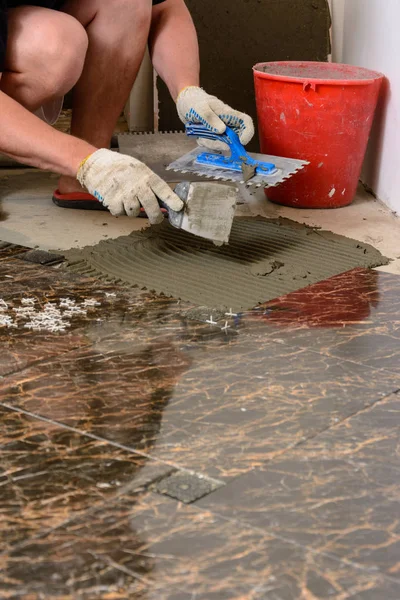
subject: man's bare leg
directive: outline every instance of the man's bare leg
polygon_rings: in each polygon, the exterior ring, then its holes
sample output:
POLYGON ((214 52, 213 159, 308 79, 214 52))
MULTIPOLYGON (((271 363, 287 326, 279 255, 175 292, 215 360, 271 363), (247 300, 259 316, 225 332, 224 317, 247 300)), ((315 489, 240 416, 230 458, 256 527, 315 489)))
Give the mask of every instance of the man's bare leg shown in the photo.
MULTIPOLYGON (((152 10, 152 0, 115 0, 108 2, 101 0, 67 0, 64 11, 73 16, 85 27, 89 41, 89 46, 83 73, 74 91, 73 103, 72 134, 85 140, 97 147, 108 147, 118 119, 127 100, 144 56, 150 29, 152 10)), ((63 193, 82 190, 76 180, 61 176, 58 189, 63 193)))
POLYGON ((61 97, 73 87, 82 73, 88 42, 86 32, 80 23, 68 15, 51 10, 34 6, 26 6, 9 10, 9 35, 6 68, 1 77, 0 90, 21 104, 30 111, 34 111, 50 100, 61 97))
POLYGON ((88 42, 86 32, 79 22, 66 14, 34 6, 28 6, 9 10, 9 35, 5 69, 0 75, 0 147, 2 152, 18 161, 40 168, 72 176, 76 174, 80 163, 88 154, 97 151, 95 147, 84 141, 62 133, 49 126, 31 113, 41 105, 53 99, 62 97, 78 80, 82 72, 88 42))

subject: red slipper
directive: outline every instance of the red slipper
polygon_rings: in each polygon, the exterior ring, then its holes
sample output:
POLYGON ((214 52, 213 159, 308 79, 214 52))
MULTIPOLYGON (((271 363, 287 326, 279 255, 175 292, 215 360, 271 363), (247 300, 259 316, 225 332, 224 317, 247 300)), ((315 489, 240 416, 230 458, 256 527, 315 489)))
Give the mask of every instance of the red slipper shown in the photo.
POLYGON ((60 207, 65 208, 70 208, 88 210, 102 210, 104 211, 108 209, 102 205, 102 203, 89 193, 79 192, 70 193, 62 194, 58 189, 54 191, 52 199, 54 204, 60 207))
MULTIPOLYGON (((64 208, 69 208, 85 210, 100 210, 107 211, 108 209, 98 200, 91 194, 83 192, 78 192, 62 194, 58 189, 54 191, 52 199, 53 203, 58 206, 64 208)), ((138 216, 143 218, 147 218, 144 208, 141 208, 141 212, 138 216)), ((165 216, 168 216, 168 211, 163 208, 161 210, 165 216)))

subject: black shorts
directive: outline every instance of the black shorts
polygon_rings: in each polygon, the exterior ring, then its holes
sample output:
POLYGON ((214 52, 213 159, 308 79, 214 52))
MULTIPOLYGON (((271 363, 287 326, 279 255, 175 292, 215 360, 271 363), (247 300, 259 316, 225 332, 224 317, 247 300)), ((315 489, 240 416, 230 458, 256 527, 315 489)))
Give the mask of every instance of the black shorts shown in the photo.
MULTIPOLYGON (((5 0, 4 4, 10 8, 19 6, 24 5, 30 5, 39 6, 56 10, 60 9, 65 2, 65 0, 41 0, 32 2, 24 0, 5 0)), ((153 0, 153 5, 155 5, 165 1, 166 0, 153 0)))

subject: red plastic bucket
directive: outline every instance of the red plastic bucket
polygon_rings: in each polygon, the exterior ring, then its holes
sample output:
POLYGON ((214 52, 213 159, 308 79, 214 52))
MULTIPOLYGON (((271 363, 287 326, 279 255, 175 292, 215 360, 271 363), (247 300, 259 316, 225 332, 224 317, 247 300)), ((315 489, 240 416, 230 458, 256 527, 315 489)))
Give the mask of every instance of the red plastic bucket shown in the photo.
POLYGON ((311 164, 287 181, 274 188, 265 191, 271 201, 288 206, 306 208, 335 208, 350 205, 355 195, 384 75, 362 68, 341 64, 310 62, 279 62, 259 63, 254 68, 255 86, 261 153, 308 160, 311 164))

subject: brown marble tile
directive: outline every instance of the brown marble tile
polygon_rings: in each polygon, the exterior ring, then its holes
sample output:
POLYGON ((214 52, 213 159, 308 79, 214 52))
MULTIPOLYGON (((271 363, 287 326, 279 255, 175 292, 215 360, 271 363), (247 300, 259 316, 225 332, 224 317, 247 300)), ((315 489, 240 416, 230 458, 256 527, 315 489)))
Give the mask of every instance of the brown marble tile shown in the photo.
POLYGON ((115 290, 115 284, 100 282, 89 277, 84 276, 78 277, 70 273, 66 272, 59 266, 52 266, 40 265, 25 261, 15 257, 11 257, 0 261, 0 280, 1 286, 0 293, 0 297, 6 300, 22 297, 30 295, 39 297, 47 295, 59 297, 66 294, 73 288, 83 294, 99 289, 115 290))
POLYGON ((0 241, 0 262, 6 261, 10 259, 20 255, 28 251, 29 249, 24 247, 9 243, 0 241))
POLYGON ((360 269, 271 303, 260 309, 228 320, 230 330, 220 330, 226 318, 220 314, 218 327, 187 320, 199 314, 173 300, 92 280, 70 276, 57 269, 30 265, 12 257, 0 263, 1 296, 10 310, 30 305, 21 301, 33 298, 41 312, 49 302, 70 313, 66 332, 38 332, 21 327, 0 329, 0 402, 4 402, 0 419, 0 538, 15 546, 0 558, 0 597, 32 600, 49 598, 105 600, 120 599, 289 600, 323 599, 399 600, 398 565, 398 473, 397 396, 389 395, 400 388, 395 342, 400 339, 398 278, 360 269), (120 495, 125 485, 140 486, 149 483, 159 465, 119 448, 138 449, 175 467, 184 467, 229 483, 227 487, 200 501, 225 517, 201 512, 155 494, 120 495), (7 403, 112 442, 116 447, 5 409, 7 403), (339 562, 343 559, 361 564, 360 570, 339 562), (84 314, 79 311, 87 300, 95 301, 84 314), (65 297, 73 305, 59 306, 65 297), (243 523, 225 521, 231 515, 243 523), (60 523, 76 515, 64 528, 60 523), (368 366, 378 359, 378 369, 368 366))
MULTIPOLYGON (((27 265, 20 260, 0 264, 0 279, 7 269, 12 274, 8 280, 8 286, 1 283, 0 302, 0 342, 2 349, 0 361, 0 377, 23 368, 36 361, 77 348, 86 346, 91 343, 82 328, 91 318, 94 322, 98 312, 98 306, 85 306, 85 300, 91 296, 84 293, 85 286, 72 281, 61 281, 55 269, 27 265), (65 306, 64 298, 74 304, 72 307, 65 306), (21 272, 17 271, 21 264, 21 272)), ((104 302, 104 294, 97 294, 96 301, 101 296, 101 304, 109 304, 104 302)))
MULTIPOLYGON (((13 260, 22 265, 24 292, 16 292, 7 297, 9 315, 30 297, 41 312, 49 304, 59 307, 65 297, 79 309, 89 300, 96 304, 87 308, 87 315, 75 314, 68 318, 70 326, 63 332, 40 332, 25 329, 23 320, 18 328, 1 328, 0 333, 3 351, 0 363, 0 376, 43 360, 25 372, 3 380, 0 389, 1 400, 133 448, 149 451, 152 455, 219 479, 236 476, 264 462, 400 388, 400 378, 390 374, 383 376, 365 367, 306 350, 277 344, 275 326, 270 325, 270 314, 290 315, 290 310, 256 311, 229 321, 231 328, 221 332, 221 326, 212 326, 188 320, 194 313, 174 300, 122 289, 87 278, 76 278, 55 269, 29 265, 13 260), (47 281, 39 280, 42 272, 47 281)), ((346 308, 350 276, 353 287, 359 281, 369 306, 379 301, 374 294, 367 296, 371 281, 364 271, 346 275, 347 286, 340 297, 346 308)), ((342 330, 344 309, 335 315, 334 339, 342 330)), ((386 315, 391 323, 397 317, 395 312, 386 315)), ((288 341, 298 333, 289 329, 288 341)), ((319 310, 325 311, 327 304, 323 301, 319 310)), ((325 284, 333 294, 331 281, 325 284)))
POLYGON ((15 257, 4 258, 0 262, 0 297, 6 299, 12 297, 16 294, 20 294, 26 291, 40 291, 45 288, 50 288, 56 282, 59 275, 59 270, 54 268, 36 265, 19 259, 15 257))
POLYGON ((0 376, 22 369, 34 362, 92 344, 100 339, 106 339, 111 336, 116 344, 121 333, 125 334, 127 329, 140 330, 168 317, 179 308, 175 300, 160 298, 134 290, 127 290, 110 283, 100 282, 91 278, 74 276, 54 268, 37 266, 16 259, 0 262, 0 287, 0 343, 2 347, 2 355, 0 359, 0 376))
POLYGON ((400 470, 400 393, 386 398, 372 407, 351 418, 346 420, 323 434, 317 436, 306 444, 309 452, 313 451, 323 456, 329 456, 359 463, 378 464, 382 463, 391 465, 400 470))
POLYGON ((253 339, 242 333, 232 338, 224 335, 202 341, 197 327, 183 341, 181 336, 176 339, 177 325, 173 323, 135 330, 131 329, 124 335, 95 343, 93 347, 49 360, 0 381, 0 396, 4 402, 132 448, 148 452, 155 457, 218 479, 234 477, 259 465, 377 401, 384 396, 400 388, 400 378, 388 373, 383 379, 381 374, 365 367, 301 349, 291 349, 268 340, 254 344, 253 339))
POLYGON ((314 549, 367 568, 379 570, 389 576, 400 580, 399 558, 400 554, 400 463, 398 455, 399 439, 398 421, 400 396, 394 396, 317 436, 305 444, 264 466, 239 478, 198 502, 199 506, 227 516, 314 549))
POLYGON ((264 310, 258 311, 258 316, 250 315, 247 320, 247 326, 252 328, 255 335, 264 335, 281 342, 308 348, 342 359, 349 360, 368 366, 390 370, 400 375, 400 277, 371 270, 356 269, 270 302, 264 305, 264 310))
POLYGON ((0 573, 4 598, 36 599, 48 598, 108 600, 112 599, 169 600, 321 600, 373 599, 398 600, 400 585, 375 573, 359 570, 340 562, 278 539, 265 533, 222 519, 210 513, 197 510, 153 494, 146 493, 127 496, 49 533, 0 557, 0 573))
POLYGON ((83 336, 79 334, 68 333, 63 335, 26 331, 6 331, 0 328, 0 342, 2 349, 0 361, 0 377, 24 368, 31 364, 54 355, 61 354, 75 348, 79 348, 88 345, 88 340, 83 336))
POLYGON ((0 407, 0 552, 16 543, 55 527, 79 513, 85 511, 114 497, 128 486, 134 488, 149 483, 171 471, 168 467, 134 454, 120 450, 105 443, 96 441, 43 421, 0 407))
POLYGON ((188 368, 184 355, 163 344, 148 346, 138 339, 134 345, 130 341, 120 342, 118 351, 104 353, 89 349, 85 351, 70 353, 61 358, 44 361, 38 366, 6 378, 0 386, 0 396, 2 400, 48 418, 112 440, 132 448, 150 449, 158 438, 164 409, 171 397, 175 383, 183 369, 188 368), (42 376, 46 373, 47 382, 44 387, 42 376), (28 392, 29 400, 25 395, 25 388, 28 392))

